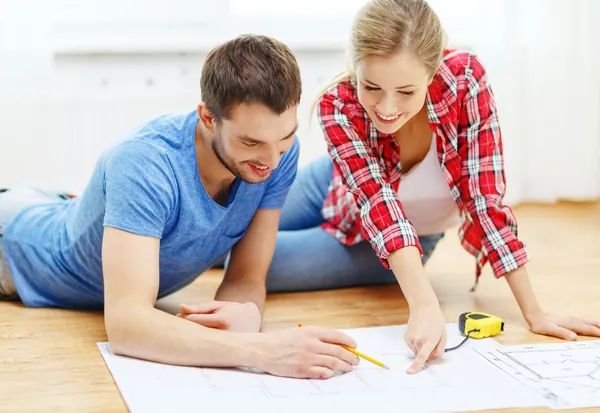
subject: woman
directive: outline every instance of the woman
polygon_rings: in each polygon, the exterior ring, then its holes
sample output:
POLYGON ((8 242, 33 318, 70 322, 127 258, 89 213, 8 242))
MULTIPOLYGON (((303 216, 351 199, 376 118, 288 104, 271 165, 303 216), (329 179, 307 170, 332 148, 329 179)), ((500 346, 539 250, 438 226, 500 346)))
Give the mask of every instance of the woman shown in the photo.
POLYGON ((506 277, 525 319, 533 332, 574 340, 577 334, 600 336, 600 323, 547 315, 538 305, 526 271, 527 255, 523 244, 517 237, 517 223, 510 208, 502 204, 505 188, 501 134, 493 94, 482 65, 477 56, 465 52, 445 49, 443 28, 435 14, 424 0, 373 0, 360 11, 353 25, 350 69, 325 90, 317 102, 318 117, 328 145, 330 157, 319 159, 300 172, 283 209, 275 254, 267 279, 268 291, 297 291, 398 282, 407 298, 410 315, 405 339, 417 358, 408 372, 417 372, 422 364, 443 354, 445 346, 445 320, 434 292, 424 272, 423 265, 446 230, 460 221, 459 237, 464 248, 476 257, 478 279, 483 265, 488 261, 496 277, 506 277))

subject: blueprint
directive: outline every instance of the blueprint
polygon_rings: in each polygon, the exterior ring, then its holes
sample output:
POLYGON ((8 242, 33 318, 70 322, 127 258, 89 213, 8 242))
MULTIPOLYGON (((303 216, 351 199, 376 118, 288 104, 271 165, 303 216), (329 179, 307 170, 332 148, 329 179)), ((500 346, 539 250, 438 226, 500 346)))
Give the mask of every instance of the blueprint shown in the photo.
MULTIPOLYGON (((414 359, 404 340, 405 326, 388 326, 346 330, 358 342, 358 350, 386 364, 390 369, 386 370, 363 360, 353 371, 324 380, 311 380, 276 377, 251 368, 223 369, 172 366, 119 356, 112 353, 108 343, 97 343, 100 351, 127 405, 131 412, 193 411, 282 412, 332 411, 361 412, 372 410, 376 405, 378 413, 409 411, 414 413, 463 411, 539 406, 545 401, 535 393, 497 368, 473 349, 490 352, 500 346, 492 339, 470 340, 458 350, 446 353, 442 359, 427 364, 419 374, 409 375, 406 371, 414 359), (499 386, 504 387, 503 398, 496 397, 499 386)), ((456 324, 448 324, 448 347, 458 344, 462 339, 456 324)))
POLYGON ((509 346, 491 350, 477 349, 478 352, 493 364, 537 393, 545 399, 548 406, 554 409, 568 409, 600 406, 600 340, 531 345, 509 346))

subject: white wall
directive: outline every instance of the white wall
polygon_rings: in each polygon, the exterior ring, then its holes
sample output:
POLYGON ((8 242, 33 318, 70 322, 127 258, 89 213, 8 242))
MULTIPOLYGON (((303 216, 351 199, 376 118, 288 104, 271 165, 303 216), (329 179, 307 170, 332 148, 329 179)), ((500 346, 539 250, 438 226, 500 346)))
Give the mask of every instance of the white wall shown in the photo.
MULTIPOLYGON (((199 78, 204 54, 214 45, 238 33, 253 31, 249 22, 247 27, 219 25, 219 18, 208 19, 209 23, 188 24, 192 34, 179 32, 180 22, 174 20, 161 24, 137 20, 130 16, 120 23, 113 18, 105 31, 102 18, 80 9, 64 14, 56 12, 57 4, 49 5, 39 0, 40 12, 32 15, 30 5, 10 0, 8 12, 0 14, 0 60, 0 125, 0 186, 29 185, 66 189, 77 193, 85 186, 98 156, 107 145, 122 136, 139 122, 165 112, 194 110, 199 100, 199 78), (136 30, 125 31, 129 25, 136 30), (64 19, 57 24, 59 14, 64 19)), ((303 140, 302 164, 324 152, 324 143, 319 134, 308 134, 307 115, 312 97, 331 76, 343 68, 342 44, 345 36, 330 35, 331 40, 313 48, 301 30, 303 25, 297 22, 296 36, 290 36, 289 25, 284 33, 272 18, 265 31, 285 37, 296 52, 301 67, 305 92, 300 110, 302 123, 299 132, 303 140)), ((315 32, 312 44, 318 39, 315 32)), ((63 7, 69 0, 61 0, 63 7)))
MULTIPOLYGON (((210 47, 239 33, 254 31, 274 35, 289 44, 298 56, 304 83, 299 132, 303 141, 302 165, 324 152, 324 143, 317 125, 308 126, 308 108, 318 88, 344 66, 343 50, 354 11, 364 0, 334 0, 290 3, 295 9, 286 11, 271 0, 173 0, 166 2, 155 0, 33 0, 26 2, 2 0, 0 8, 0 186, 22 184, 81 191, 90 175, 97 157, 108 144, 122 136, 137 123, 163 112, 193 110, 199 99, 199 76, 204 54, 210 47)), ((498 101, 504 137, 509 191, 507 201, 530 200, 552 201, 558 197, 581 199, 600 196, 600 120, 598 47, 589 40, 600 36, 595 19, 600 18, 600 3, 593 0, 438 0, 432 1, 449 33, 452 45, 472 48, 486 64, 498 101)))

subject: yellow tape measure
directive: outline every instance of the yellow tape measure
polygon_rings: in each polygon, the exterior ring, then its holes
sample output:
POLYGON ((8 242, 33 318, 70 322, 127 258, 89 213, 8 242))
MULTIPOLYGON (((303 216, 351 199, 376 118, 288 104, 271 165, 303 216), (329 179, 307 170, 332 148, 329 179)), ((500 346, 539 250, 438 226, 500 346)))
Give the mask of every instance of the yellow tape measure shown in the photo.
POLYGON ((474 338, 478 339, 491 337, 501 333, 504 329, 504 322, 498 317, 482 312, 467 312, 460 315, 458 326, 460 333, 464 335, 465 339, 458 345, 454 347, 446 349, 445 353, 459 348, 470 338, 474 338))

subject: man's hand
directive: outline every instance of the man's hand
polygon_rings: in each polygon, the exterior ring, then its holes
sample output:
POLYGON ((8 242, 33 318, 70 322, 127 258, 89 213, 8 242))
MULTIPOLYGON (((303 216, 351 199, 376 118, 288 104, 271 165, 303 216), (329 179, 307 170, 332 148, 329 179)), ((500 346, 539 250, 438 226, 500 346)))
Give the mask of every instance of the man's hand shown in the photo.
POLYGON ((194 305, 180 305, 181 312, 177 316, 207 327, 221 330, 241 332, 259 332, 261 327, 262 319, 262 315, 257 305, 252 302, 243 303, 222 301, 211 301, 194 305))
POLYGON ((344 348, 340 344, 356 349, 356 342, 349 336, 339 331, 318 327, 307 326, 302 328, 295 328, 259 335, 258 342, 252 347, 256 349, 252 365, 272 375, 299 378, 323 379, 332 377, 336 371, 349 372, 359 363, 358 357, 344 348))

